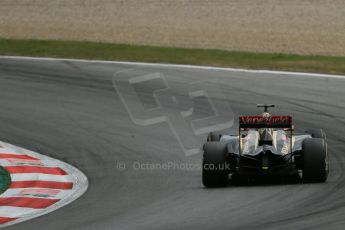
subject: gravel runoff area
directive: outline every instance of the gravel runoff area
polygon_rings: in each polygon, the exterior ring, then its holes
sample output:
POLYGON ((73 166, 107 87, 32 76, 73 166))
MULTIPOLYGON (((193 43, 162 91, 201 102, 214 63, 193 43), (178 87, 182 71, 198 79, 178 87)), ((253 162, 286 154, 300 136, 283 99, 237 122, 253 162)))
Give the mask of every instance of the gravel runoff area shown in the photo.
POLYGON ((0 0, 0 38, 21 38, 79 40, 178 47, 211 48, 243 51, 289 53, 315 55, 345 56, 345 0, 339 0, 196 0, 54 0, 0 0))

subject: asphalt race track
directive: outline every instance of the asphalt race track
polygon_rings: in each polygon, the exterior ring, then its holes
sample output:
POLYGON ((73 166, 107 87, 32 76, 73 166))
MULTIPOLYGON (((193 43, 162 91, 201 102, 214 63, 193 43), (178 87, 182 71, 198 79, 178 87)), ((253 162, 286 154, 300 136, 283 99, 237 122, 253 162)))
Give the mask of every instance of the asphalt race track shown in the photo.
POLYGON ((345 224, 345 167, 345 130, 345 79, 273 73, 253 73, 242 71, 211 70, 157 66, 142 66, 108 63, 10 59, 0 58, 0 140, 42 153, 64 161, 79 168, 89 178, 89 189, 83 196, 69 205, 49 214, 8 228, 13 229, 133 229, 159 230, 166 229, 342 229, 345 224), (323 128, 327 133, 330 157, 330 175, 326 184, 281 184, 269 183, 241 186, 230 186, 219 189, 206 189, 201 185, 201 170, 176 167, 182 165, 200 165, 201 154, 190 154, 187 150, 206 139, 200 126, 218 122, 232 125, 227 131, 233 133, 237 131, 237 117, 241 114, 255 114, 261 111, 255 107, 255 103, 274 103, 278 106, 273 110, 278 114, 292 115, 296 131, 312 128, 323 128), (202 135, 194 136, 187 124, 205 117, 213 118, 197 124, 202 135), (150 168, 150 163, 155 165, 171 163, 177 164, 172 168, 150 168), (174 121, 169 124, 159 117, 168 117, 174 121), (184 111, 185 119, 177 117, 184 111), (207 92, 207 96, 202 97, 200 92, 207 92), (158 89, 154 96, 151 92, 158 89))

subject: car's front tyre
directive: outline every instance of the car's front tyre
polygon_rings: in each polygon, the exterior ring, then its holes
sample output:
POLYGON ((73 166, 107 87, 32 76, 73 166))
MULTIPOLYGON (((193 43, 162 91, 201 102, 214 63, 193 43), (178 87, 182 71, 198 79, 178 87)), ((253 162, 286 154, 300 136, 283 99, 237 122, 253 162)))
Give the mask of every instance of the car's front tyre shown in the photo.
POLYGON ((327 140, 326 139, 326 135, 324 131, 322 130, 324 129, 308 129, 310 130, 306 130, 305 133, 309 134, 314 138, 319 138, 327 140))
POLYGON ((219 142, 221 138, 221 134, 220 134, 216 132, 211 132, 208 134, 207 141, 208 142, 219 142))

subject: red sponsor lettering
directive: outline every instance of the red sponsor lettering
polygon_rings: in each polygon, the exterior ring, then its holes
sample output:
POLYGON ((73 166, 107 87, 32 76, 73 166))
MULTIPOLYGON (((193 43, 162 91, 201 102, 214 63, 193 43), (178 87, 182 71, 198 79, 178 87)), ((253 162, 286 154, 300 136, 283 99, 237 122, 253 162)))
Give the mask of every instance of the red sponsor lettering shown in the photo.
POLYGON ((272 116, 268 117, 258 116, 240 116, 240 124, 268 124, 266 125, 273 124, 286 124, 290 125, 292 121, 292 120, 291 116, 272 116))

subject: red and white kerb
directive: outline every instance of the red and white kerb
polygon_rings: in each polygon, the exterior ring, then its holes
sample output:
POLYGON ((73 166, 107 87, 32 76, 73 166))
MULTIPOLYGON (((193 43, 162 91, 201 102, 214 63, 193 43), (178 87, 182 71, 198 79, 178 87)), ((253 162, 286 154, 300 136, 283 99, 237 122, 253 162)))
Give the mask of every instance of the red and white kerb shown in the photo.
POLYGON ((0 195, 0 227, 9 225, 13 223, 19 222, 39 216, 52 211, 72 201, 84 193, 87 187, 87 179, 79 170, 65 163, 40 154, 4 143, 0 141, 0 165, 6 169, 10 173, 11 179, 10 188, 0 195))

